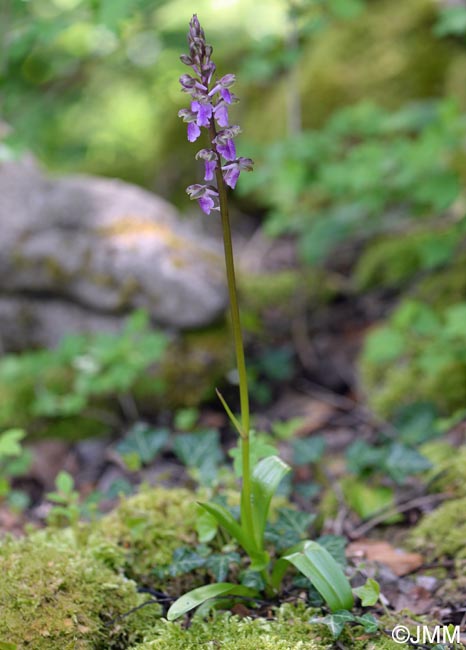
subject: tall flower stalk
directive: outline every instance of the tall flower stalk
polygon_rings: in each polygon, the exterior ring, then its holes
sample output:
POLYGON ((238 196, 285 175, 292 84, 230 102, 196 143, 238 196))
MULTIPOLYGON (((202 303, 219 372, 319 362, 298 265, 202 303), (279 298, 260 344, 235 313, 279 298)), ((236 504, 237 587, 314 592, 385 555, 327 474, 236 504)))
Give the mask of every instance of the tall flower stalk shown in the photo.
POLYGON ((212 181, 215 173, 217 186, 196 184, 188 187, 187 192, 191 199, 197 199, 201 208, 206 214, 218 210, 221 216, 224 249, 232 328, 236 357, 239 385, 241 421, 240 427, 220 394, 220 398, 237 428, 242 440, 242 516, 245 527, 252 532, 254 528, 251 499, 250 436, 250 416, 248 384, 242 332, 236 284, 231 229, 228 207, 227 186, 234 188, 242 170, 252 171, 253 162, 250 158, 237 157, 234 139, 241 129, 236 125, 229 126, 228 106, 238 100, 230 90, 236 80, 234 74, 227 74, 218 81, 213 81, 216 65, 211 61, 212 47, 205 42, 205 35, 195 14, 191 20, 188 36, 189 54, 181 57, 182 62, 191 68, 194 75, 185 74, 180 79, 182 90, 192 96, 190 108, 180 110, 178 115, 188 123, 187 134, 189 141, 195 142, 201 134, 201 126, 207 129, 209 140, 209 148, 199 150, 195 157, 204 160, 204 181, 212 181))
POLYGON ((250 569, 261 574, 264 584, 262 591, 234 583, 226 582, 198 587, 177 599, 167 613, 168 620, 174 620, 208 600, 218 597, 240 597, 254 599, 264 594, 269 597, 277 594, 285 572, 291 564, 310 579, 332 610, 351 609, 353 602, 351 588, 342 570, 326 549, 313 541, 305 540, 287 550, 273 561, 265 545, 265 531, 271 502, 280 482, 291 469, 279 457, 273 456, 264 458, 251 467, 249 394, 243 341, 236 285, 231 229, 228 210, 227 187, 234 188, 242 170, 252 171, 253 160, 237 156, 234 139, 240 131, 239 126, 229 124, 229 107, 237 99, 230 89, 236 80, 232 73, 218 79, 214 78, 216 67, 211 59, 212 47, 206 43, 205 35, 195 14, 190 22, 188 37, 189 54, 181 57, 182 62, 191 68, 192 74, 183 74, 180 79, 182 90, 191 96, 190 107, 178 112, 187 124, 187 137, 190 142, 198 141, 203 127, 207 132, 209 147, 198 150, 196 158, 204 161, 204 184, 189 185, 187 192, 191 199, 197 200, 204 213, 219 212, 221 218, 232 327, 238 373, 241 417, 237 419, 220 393, 218 395, 231 421, 240 435, 242 467, 241 514, 239 523, 227 508, 214 502, 200 503, 201 507, 212 517, 214 535, 219 525, 243 548, 250 560, 250 569))

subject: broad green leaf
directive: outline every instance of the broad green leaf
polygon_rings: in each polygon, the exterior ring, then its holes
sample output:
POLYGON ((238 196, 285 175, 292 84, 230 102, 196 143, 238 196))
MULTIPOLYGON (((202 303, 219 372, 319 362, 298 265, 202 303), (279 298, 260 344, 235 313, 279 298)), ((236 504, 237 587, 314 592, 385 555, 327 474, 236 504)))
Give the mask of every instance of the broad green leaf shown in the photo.
POLYGON ((17 650, 17 645, 13 643, 2 641, 0 641, 0 650, 17 650))
POLYGON ((353 593, 358 596, 361 600, 362 606, 373 606, 377 601, 379 597, 380 593, 380 586, 378 582, 373 579, 368 578, 365 584, 360 587, 353 589, 353 593))
MULTIPOLYGON (((255 467, 258 462, 262 459, 277 454, 277 449, 267 434, 261 433, 257 433, 253 430, 251 430, 249 439, 250 447, 250 461, 251 467, 255 467)), ((240 438, 237 446, 229 451, 230 458, 233 458, 233 466, 235 473, 238 477, 242 477, 242 439, 240 438)))
POLYGON ((173 621, 195 608, 199 606, 208 600, 222 596, 240 596, 253 598, 257 596, 257 591, 244 586, 231 583, 218 583, 197 588, 185 594, 175 601, 168 610, 167 617, 168 621, 173 621))
POLYGON ((270 456, 260 461, 254 468, 252 474, 251 486, 252 490, 252 505, 255 530, 256 544, 258 548, 262 548, 264 536, 265 526, 267 521, 271 500, 277 489, 279 484, 284 477, 290 470, 289 466, 276 456, 270 456))
POLYGON ((303 544, 303 550, 299 552, 289 554, 283 557, 292 564, 311 581, 314 586, 324 599, 332 611, 344 610, 345 609, 349 610, 353 607, 354 601, 350 585, 341 568, 327 550, 315 542, 308 541, 303 544))
POLYGON ((211 541, 215 536, 217 532, 218 528, 218 524, 217 519, 200 505, 201 510, 197 515, 195 525, 196 531, 200 542, 205 543, 211 541))

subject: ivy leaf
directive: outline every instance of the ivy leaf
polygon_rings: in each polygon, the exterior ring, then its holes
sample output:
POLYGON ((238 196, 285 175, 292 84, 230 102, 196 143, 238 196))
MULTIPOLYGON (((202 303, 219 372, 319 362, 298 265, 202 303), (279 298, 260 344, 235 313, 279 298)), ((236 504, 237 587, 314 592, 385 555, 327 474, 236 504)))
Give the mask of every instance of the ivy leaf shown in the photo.
POLYGON ((379 624, 376 618, 371 614, 367 613, 360 616, 355 616, 355 622, 359 623, 363 626, 364 632, 368 634, 372 634, 376 633, 379 628, 379 624))
POLYGON ((293 454, 293 464, 296 466, 301 466, 316 462, 322 458, 325 448, 325 440, 323 436, 312 436, 312 437, 301 439, 295 439, 292 444, 293 454))
POLYGON ((396 482, 402 483, 408 476, 423 472, 431 468, 432 466, 429 460, 414 449, 398 443, 393 443, 390 449, 390 452, 385 465, 387 470, 396 482))
POLYGON ((230 567, 233 564, 239 564, 241 557, 237 552, 230 552, 228 553, 211 554, 206 560, 206 568, 210 570, 217 582, 222 582, 227 578, 230 567))
POLYGON ((295 510, 288 508, 279 508, 277 511, 278 516, 276 521, 271 523, 267 523, 265 535, 265 539, 272 544, 277 551, 281 551, 293 546, 303 539, 307 534, 307 530, 315 518, 314 514, 295 510))
POLYGON ((223 460, 223 452, 220 444, 218 431, 211 429, 193 433, 183 433, 176 435, 173 446, 173 450, 179 460, 189 468, 198 470, 199 474, 199 481, 205 485, 210 483, 216 476, 219 463, 223 460))
POLYGON ((371 578, 368 578, 365 584, 357 588, 353 589, 353 593, 357 595, 361 599, 362 607, 372 606, 376 603, 379 597, 380 593, 380 586, 378 582, 371 578))
POLYGON ((347 564, 345 550, 347 541, 344 537, 336 535, 323 535, 316 540, 318 544, 325 548, 336 561, 338 563, 344 568, 347 564))
POLYGON ((323 617, 316 617, 311 619, 310 623, 317 623, 325 625, 328 627, 334 639, 338 639, 347 623, 355 621, 355 616, 350 611, 344 610, 340 610, 323 617))
POLYGON ((143 465, 151 463, 167 442, 169 435, 168 429, 155 429, 144 423, 137 423, 130 431, 126 437, 116 446, 116 450, 121 456, 130 469, 137 470, 143 465))
POLYGON ((199 553, 187 547, 179 547, 174 550, 172 558, 172 561, 169 566, 168 572, 170 576, 175 577, 181 575, 187 574, 194 570, 205 566, 206 562, 206 558, 201 556, 199 553))

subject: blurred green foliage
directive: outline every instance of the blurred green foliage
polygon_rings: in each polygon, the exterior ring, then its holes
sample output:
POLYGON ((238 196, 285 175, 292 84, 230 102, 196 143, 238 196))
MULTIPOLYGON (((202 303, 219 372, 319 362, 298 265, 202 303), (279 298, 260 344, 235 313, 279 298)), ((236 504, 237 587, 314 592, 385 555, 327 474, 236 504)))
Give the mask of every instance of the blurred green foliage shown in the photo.
POLYGON ((458 199, 461 183, 458 159, 465 155, 466 119, 450 101, 417 103, 393 112, 364 102, 334 113, 322 130, 304 132, 275 143, 258 153, 255 173, 247 176, 243 182, 243 189, 255 192, 270 209, 266 230, 273 235, 291 233, 297 235, 303 260, 310 263, 324 262, 337 246, 350 238, 367 238, 377 233, 395 231, 408 227, 416 219, 424 221, 437 217, 458 199))
POLYGON ((464 408, 466 393, 466 303, 454 304, 442 310, 435 309, 424 303, 411 299, 405 299, 395 310, 387 323, 375 329, 367 338, 360 365, 363 383, 371 405, 380 413, 390 416, 403 405, 426 400, 438 406, 439 410, 447 415, 464 408))
MULTIPOLYGON (((8 426, 14 422, 27 428, 30 433, 80 438, 116 425, 115 414, 118 398, 130 394, 144 371, 161 359, 167 344, 167 338, 164 334, 150 330, 147 314, 138 311, 128 320, 124 329, 118 334, 77 335, 65 337, 56 349, 33 351, 18 355, 7 355, 0 362, 0 426, 8 426)), ((154 379, 153 390, 160 391, 161 387, 154 379)))
MULTIPOLYGON (((374 408, 390 414, 409 399, 431 399, 445 414, 465 400, 460 334, 451 335, 450 315, 466 301, 466 282, 461 258, 465 233, 466 125, 465 110, 466 10, 462 4, 419 0, 397 5, 390 0, 273 0, 251 3, 246 0, 199 0, 196 9, 214 47, 219 73, 237 72, 240 104, 232 108, 232 117, 244 127, 241 149, 256 160, 255 172, 240 181, 240 206, 263 216, 267 233, 294 237, 304 264, 325 268, 315 284, 326 288, 325 266, 348 248, 362 253, 351 265, 351 288, 359 292, 381 289, 412 291, 416 301, 403 302, 388 323, 369 337, 361 363, 364 387, 374 408), (412 304, 441 324, 419 337, 412 322, 399 325, 399 314, 412 304)), ((193 161, 176 111, 186 101, 178 86, 187 23, 194 8, 185 0, 3 0, 0 9, 0 35, 4 44, 0 58, 0 159, 31 149, 51 168, 62 171, 76 170, 120 177, 155 189, 182 204, 185 180, 193 181, 193 161)), ((104 407, 108 396, 131 390, 146 359, 135 359, 111 337, 95 340, 92 355, 108 369, 94 374, 79 363, 89 358, 89 340, 71 338, 54 352, 37 352, 4 359, 0 364, 0 426, 23 424, 55 423, 57 432, 87 410, 104 407)), ((258 274, 245 280, 246 325, 253 334, 264 334, 264 313, 273 302, 285 313, 293 308, 293 295, 302 273, 281 269, 267 280, 258 274)), ((274 399, 273 382, 286 380, 293 373, 293 361, 278 350, 262 354, 250 368, 255 400, 266 403, 274 399)), ((93 419, 86 428, 97 433, 102 425, 93 419)), ((173 386, 186 393, 183 383, 169 378, 173 386)), ((163 347, 160 339, 153 349, 155 360, 163 347)), ((303 286, 312 286, 307 271, 302 276, 303 286)))

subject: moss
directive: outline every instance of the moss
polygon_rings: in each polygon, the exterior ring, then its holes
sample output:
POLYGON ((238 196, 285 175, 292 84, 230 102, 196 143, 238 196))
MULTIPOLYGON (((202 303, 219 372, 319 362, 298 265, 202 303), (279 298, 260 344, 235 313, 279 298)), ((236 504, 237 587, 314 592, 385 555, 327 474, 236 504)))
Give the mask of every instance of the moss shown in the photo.
POLYGON ((433 512, 425 516, 410 534, 408 540, 409 546, 419 551, 430 561, 443 557, 466 558, 465 540, 466 536, 466 497, 449 501, 443 504, 433 512))
MULTIPOLYGON (((336 109, 353 104, 363 98, 389 108, 396 108, 409 101, 440 96, 446 87, 462 107, 466 106, 463 63, 464 55, 463 48, 451 40, 440 39, 432 32, 437 13, 433 0, 413 0, 397 4, 390 0, 377 0, 367 10, 350 20, 334 20, 332 25, 310 40, 298 64, 304 128, 320 127, 336 109)), ((254 134, 258 141, 267 141, 285 135, 287 104, 287 78, 279 82, 275 77, 268 90, 261 88, 255 97, 247 98, 248 112, 242 119, 244 132, 254 134), (271 110, 263 110, 266 105, 271 110)))
MULTIPOLYGON (((307 609, 301 605, 296 606, 284 605, 277 611, 275 620, 260 618, 241 618, 228 613, 214 614, 208 622, 196 617, 188 629, 177 623, 171 624, 162 620, 154 625, 153 633, 141 644, 134 646, 131 650, 196 650, 211 649, 216 650, 330 650, 335 646, 326 626, 311 623, 310 619, 320 613, 315 610, 307 609)), ((395 650, 397 646, 391 641, 383 637, 362 640, 353 640, 349 632, 345 631, 340 639, 341 647, 363 650, 395 650)))
POLYGON ((423 270, 430 270, 436 266, 450 260, 455 247, 457 235, 452 229, 437 230, 431 227, 430 229, 405 234, 402 238, 398 236, 384 236, 370 243, 358 260, 353 276, 357 289, 364 290, 383 287, 392 288, 401 288, 418 273, 423 270))
POLYGON ((449 268, 439 271, 421 281, 417 287, 415 293, 417 298, 439 309, 443 309, 453 304, 461 302, 466 300, 466 274, 464 271, 466 264, 466 255, 459 255, 449 268))
POLYGON ((441 441, 435 441, 422 446, 422 453, 433 463, 433 468, 429 474, 431 481, 431 487, 441 492, 450 492, 456 497, 466 497, 466 445, 459 448, 454 448, 448 443, 441 441))
POLYGON ((170 564, 174 549, 181 544, 189 544, 195 542, 196 495, 188 490, 180 489, 146 488, 135 496, 123 499, 116 509, 97 523, 88 542, 100 558, 111 564, 124 567, 126 575, 133 577, 139 582, 145 582, 156 566, 170 564), (115 548, 123 552, 115 554, 115 548))
POLYGON ((148 373, 138 381, 134 390, 135 397, 141 402, 143 410, 146 406, 153 409, 154 405, 172 409, 189 406, 197 406, 204 400, 211 398, 214 394, 215 385, 223 378, 232 365, 232 349, 227 328, 223 325, 185 333, 170 345, 157 369, 157 380, 163 387, 163 392, 158 395, 154 395, 154 376, 148 373))
POLYGON ((335 285, 335 281, 328 274, 318 270, 307 271, 291 269, 272 272, 254 273, 238 272, 238 287, 241 298, 242 312, 251 320, 262 319, 265 312, 272 310, 278 311, 282 317, 290 318, 294 313, 296 303, 303 303, 307 304, 312 301, 321 303, 329 301, 335 294, 338 289, 335 285))
POLYGON ((22 540, 7 540, 0 545, 0 612, 0 641, 18 644, 18 648, 36 650, 114 650, 126 648, 127 644, 139 640, 147 626, 146 614, 144 610, 129 622, 118 618, 142 602, 133 582, 106 567, 85 550, 79 550, 62 537, 58 540, 47 538, 39 534, 22 540))

